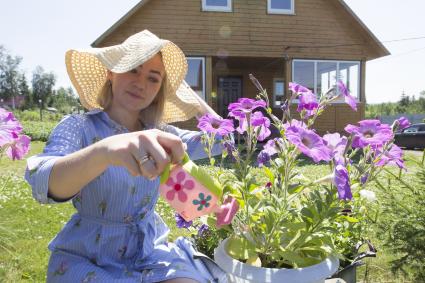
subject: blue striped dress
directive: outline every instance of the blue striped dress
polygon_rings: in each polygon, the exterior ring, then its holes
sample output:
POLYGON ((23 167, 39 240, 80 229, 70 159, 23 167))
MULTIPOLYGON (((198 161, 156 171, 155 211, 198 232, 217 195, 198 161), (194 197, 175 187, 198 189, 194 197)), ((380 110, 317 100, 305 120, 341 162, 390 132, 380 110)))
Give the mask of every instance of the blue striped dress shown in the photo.
MULTIPOLYGON (((141 176, 134 177, 123 167, 109 166, 107 170, 89 183, 76 195, 72 198, 72 202, 77 211, 56 237, 49 244, 51 255, 48 266, 47 282, 156 282, 181 277, 191 278, 200 282, 207 282, 207 278, 186 258, 184 249, 174 243, 166 241, 169 230, 161 218, 155 211, 155 205, 158 199, 159 178, 151 181, 141 176)), ((114 121, 102 110, 94 110, 81 115, 71 115, 64 118, 53 131, 42 153, 28 159, 25 177, 31 186, 34 198, 42 203, 56 203, 48 194, 48 182, 51 169, 58 158, 79 150, 109 136, 128 132, 128 130, 114 121)), ((200 138, 201 132, 183 130, 167 124, 163 130, 177 135, 187 144, 189 157, 194 160, 206 157, 200 138)), ((218 143, 213 150, 218 154, 221 149, 218 143)))

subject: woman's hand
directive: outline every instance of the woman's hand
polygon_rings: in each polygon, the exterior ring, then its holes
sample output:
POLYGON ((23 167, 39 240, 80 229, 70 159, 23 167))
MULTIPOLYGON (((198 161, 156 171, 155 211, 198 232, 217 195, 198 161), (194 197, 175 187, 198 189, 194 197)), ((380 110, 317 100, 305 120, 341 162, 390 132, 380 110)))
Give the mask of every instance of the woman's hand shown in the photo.
POLYGON ((150 179, 155 178, 161 174, 168 163, 179 163, 183 158, 185 149, 183 143, 180 138, 172 134, 154 129, 135 132, 113 136, 106 138, 98 142, 98 146, 102 148, 105 155, 106 162, 110 165, 121 166, 126 167, 133 176, 141 175, 150 179))

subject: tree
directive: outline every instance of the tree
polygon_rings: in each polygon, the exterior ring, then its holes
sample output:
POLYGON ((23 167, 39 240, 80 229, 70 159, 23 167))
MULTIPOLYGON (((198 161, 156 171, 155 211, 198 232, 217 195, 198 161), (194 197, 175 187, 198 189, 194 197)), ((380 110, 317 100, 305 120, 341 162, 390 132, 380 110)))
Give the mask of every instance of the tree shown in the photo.
POLYGON ((77 108, 78 102, 77 98, 74 94, 72 88, 68 88, 66 89, 62 87, 61 87, 57 90, 56 90, 54 95, 50 97, 50 99, 48 103, 48 105, 57 109, 61 112, 65 114, 66 113, 71 113, 73 110, 77 108))
POLYGON ((41 66, 37 66, 33 73, 32 82, 32 98, 35 103, 40 103, 42 108, 46 105, 50 98, 54 93, 54 87, 56 80, 55 76, 52 72, 50 73, 45 73, 43 68, 41 66))
POLYGON ((22 60, 22 57, 10 55, 4 47, 0 45, 0 97, 4 99, 12 99, 12 106, 15 110, 15 98, 19 93, 19 85, 20 85, 19 81, 22 75, 22 73, 19 68, 19 66, 22 60))
POLYGON ((29 88, 25 74, 21 74, 20 79, 19 77, 18 83, 19 95, 24 97, 25 101, 25 106, 28 108, 32 107, 33 104, 31 92, 29 88))

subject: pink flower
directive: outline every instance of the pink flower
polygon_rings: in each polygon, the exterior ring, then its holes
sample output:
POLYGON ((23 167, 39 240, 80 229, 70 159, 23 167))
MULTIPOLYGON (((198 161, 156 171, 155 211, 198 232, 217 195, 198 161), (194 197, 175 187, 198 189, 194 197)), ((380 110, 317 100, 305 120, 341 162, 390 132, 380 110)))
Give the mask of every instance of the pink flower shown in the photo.
POLYGON ((340 91, 343 94, 345 102, 355 111, 357 111, 357 107, 356 100, 353 96, 352 97, 349 90, 344 83, 340 80, 338 80, 337 84, 340 91))
POLYGON ((11 143, 22 130, 22 127, 18 120, 14 117, 13 113, 0 108, 0 147, 5 145, 11 143))
POLYGON ((166 193, 166 198, 171 201, 173 201, 176 194, 180 202, 186 202, 187 198, 187 194, 184 191, 184 189, 191 190, 195 187, 195 183, 191 180, 186 180, 185 182, 186 177, 186 173, 182 171, 181 171, 177 174, 176 178, 176 182, 171 176, 167 181, 166 184, 167 186, 172 187, 171 190, 166 193))
POLYGON ((6 153, 10 159, 14 160, 18 159, 18 160, 23 158, 28 152, 30 148, 30 139, 27 135, 22 135, 18 136, 14 135, 14 139, 10 142, 10 146, 7 148, 6 153))
POLYGON ((404 164, 403 157, 403 152, 397 145, 393 144, 390 149, 390 150, 383 152, 383 148, 377 148, 376 150, 376 154, 382 154, 379 159, 380 160, 376 161, 376 166, 380 166, 381 167, 387 165, 396 165, 401 169, 405 169, 407 170, 404 164))

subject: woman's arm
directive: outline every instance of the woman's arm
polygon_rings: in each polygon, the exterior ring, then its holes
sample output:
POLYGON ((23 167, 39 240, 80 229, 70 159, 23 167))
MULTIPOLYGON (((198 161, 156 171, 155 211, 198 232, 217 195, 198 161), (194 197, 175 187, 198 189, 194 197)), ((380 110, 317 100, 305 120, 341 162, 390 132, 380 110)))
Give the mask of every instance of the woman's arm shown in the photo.
POLYGON ((54 199, 61 200, 65 200, 75 195, 87 184, 98 176, 107 169, 108 165, 109 165, 105 157, 105 149, 102 147, 100 141, 87 147, 75 152, 57 159, 53 167, 49 178, 48 187, 49 196, 54 199))
POLYGON ((184 153, 183 143, 181 139, 171 134, 156 130, 146 130, 137 132, 111 136, 80 150, 57 159, 52 169, 49 181, 49 195, 55 199, 67 199, 75 195, 87 184, 106 170, 109 165, 126 167, 133 176, 141 175, 152 179, 157 177, 164 169, 166 165, 170 162, 176 163, 182 160, 184 153), (141 167, 138 162, 144 155, 148 155, 152 157, 152 161, 146 162, 141 167))

